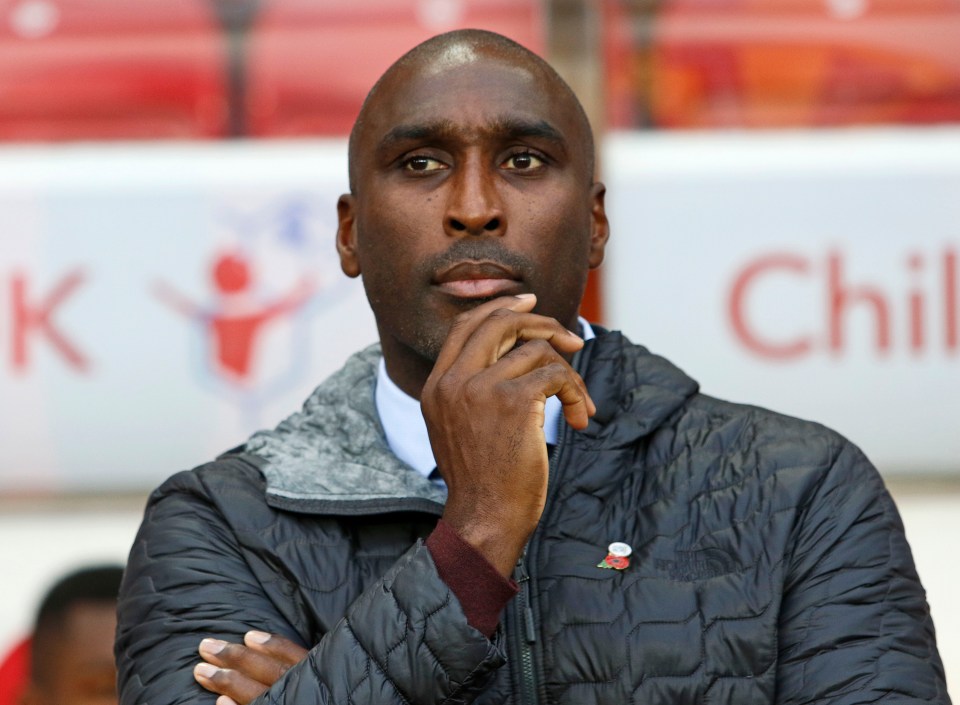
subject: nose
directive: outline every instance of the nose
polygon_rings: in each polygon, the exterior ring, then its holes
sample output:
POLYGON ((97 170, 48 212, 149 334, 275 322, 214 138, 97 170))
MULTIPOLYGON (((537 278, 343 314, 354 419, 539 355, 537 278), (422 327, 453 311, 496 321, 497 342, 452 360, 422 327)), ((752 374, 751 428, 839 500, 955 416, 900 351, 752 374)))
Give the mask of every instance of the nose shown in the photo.
POLYGON ((465 235, 501 235, 504 231, 506 226, 504 209, 496 183, 495 169, 485 167, 480 158, 470 158, 460 165, 452 176, 444 225, 447 234, 455 237, 465 235))

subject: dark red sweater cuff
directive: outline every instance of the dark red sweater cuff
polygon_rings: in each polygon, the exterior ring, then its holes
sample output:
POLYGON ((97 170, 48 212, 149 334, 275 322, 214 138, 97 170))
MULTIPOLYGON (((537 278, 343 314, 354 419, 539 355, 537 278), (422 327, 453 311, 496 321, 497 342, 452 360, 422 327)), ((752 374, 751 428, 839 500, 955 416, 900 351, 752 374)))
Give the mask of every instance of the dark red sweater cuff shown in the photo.
POLYGON ((440 576, 458 599, 469 624, 489 638, 495 631, 504 607, 519 591, 515 582, 504 577, 472 546, 461 538, 458 533, 441 519, 426 541, 440 576))

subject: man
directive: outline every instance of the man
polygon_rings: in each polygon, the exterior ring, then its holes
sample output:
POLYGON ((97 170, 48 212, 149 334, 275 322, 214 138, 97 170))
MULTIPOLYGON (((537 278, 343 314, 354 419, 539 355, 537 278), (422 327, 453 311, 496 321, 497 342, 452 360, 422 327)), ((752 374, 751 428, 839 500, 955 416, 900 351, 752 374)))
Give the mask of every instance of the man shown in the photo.
POLYGON ((684 373, 622 337, 577 319, 586 273, 601 262, 607 237, 603 186, 593 181, 593 147, 588 122, 571 90, 543 61, 500 35, 463 30, 435 38, 412 50, 387 71, 368 95, 350 139, 350 194, 340 198, 337 246, 344 273, 362 278, 378 327, 380 345, 360 352, 311 396, 302 411, 205 467, 174 476, 151 497, 122 590, 117 648, 122 703, 238 702, 307 703, 948 702, 930 617, 897 514, 876 472, 856 448, 821 426, 705 397, 684 373))
POLYGON ((45 596, 38 611, 32 641, 28 682, 20 701, 21 705, 117 705, 116 670, 113 655, 114 634, 116 627, 116 602, 122 575, 122 568, 118 566, 93 566, 78 570, 60 579, 45 596))

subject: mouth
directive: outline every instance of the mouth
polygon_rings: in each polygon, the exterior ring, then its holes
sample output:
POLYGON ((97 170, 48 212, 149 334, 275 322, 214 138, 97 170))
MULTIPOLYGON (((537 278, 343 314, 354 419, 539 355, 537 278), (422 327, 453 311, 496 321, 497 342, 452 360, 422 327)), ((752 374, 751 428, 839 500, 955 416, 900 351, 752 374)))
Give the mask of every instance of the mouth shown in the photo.
POLYGON ((483 299, 523 292, 520 276, 510 268, 494 262, 486 261, 467 261, 458 263, 439 272, 435 277, 433 283, 444 293, 457 299, 483 299))

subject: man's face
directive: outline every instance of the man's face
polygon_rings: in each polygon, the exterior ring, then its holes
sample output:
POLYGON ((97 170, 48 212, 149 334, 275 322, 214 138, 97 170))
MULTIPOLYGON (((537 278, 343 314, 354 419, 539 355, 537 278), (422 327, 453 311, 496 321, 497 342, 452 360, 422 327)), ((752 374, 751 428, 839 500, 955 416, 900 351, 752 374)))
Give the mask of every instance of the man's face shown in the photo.
POLYGON ((35 648, 33 657, 46 659, 43 682, 30 684, 24 699, 25 705, 117 705, 116 679, 117 675, 114 659, 113 648, 116 625, 115 604, 110 602, 87 602, 75 604, 67 613, 59 633, 50 646, 40 651, 35 648))
POLYGON ((574 328, 588 268, 600 264, 606 237, 602 185, 591 183, 585 126, 571 97, 537 65, 457 46, 438 61, 397 69, 384 81, 368 107, 355 144, 356 194, 341 198, 338 246, 344 271, 353 276, 362 273, 367 296, 374 311, 390 374, 404 387, 404 365, 432 367, 454 317, 488 298, 531 291, 539 297, 536 311, 574 328))

